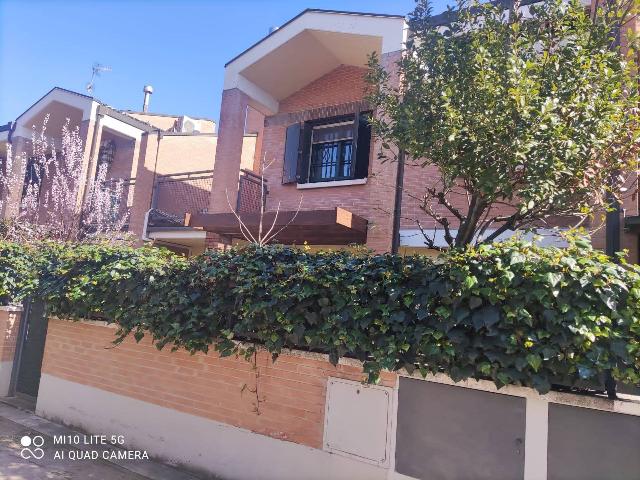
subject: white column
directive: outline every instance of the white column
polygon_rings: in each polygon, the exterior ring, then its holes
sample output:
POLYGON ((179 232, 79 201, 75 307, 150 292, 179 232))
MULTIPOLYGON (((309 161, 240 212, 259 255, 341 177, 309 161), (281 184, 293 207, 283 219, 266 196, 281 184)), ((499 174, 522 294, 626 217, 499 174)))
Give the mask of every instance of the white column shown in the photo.
POLYGON ((547 480, 547 458, 548 436, 548 401, 542 398, 536 398, 531 396, 527 396, 526 401, 526 417, 525 450, 524 480, 547 480))

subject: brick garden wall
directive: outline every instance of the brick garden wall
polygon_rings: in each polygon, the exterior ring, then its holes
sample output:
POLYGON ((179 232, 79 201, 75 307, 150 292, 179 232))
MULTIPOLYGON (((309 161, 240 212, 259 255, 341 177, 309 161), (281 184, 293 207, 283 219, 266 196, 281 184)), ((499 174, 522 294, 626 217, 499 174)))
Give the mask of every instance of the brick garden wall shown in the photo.
POLYGON ((21 313, 21 309, 15 309, 11 307, 0 307, 0 362, 13 362, 18 335, 21 313))
POLYGON ((22 309, 18 307, 12 307, 0 306, 0 396, 8 395, 9 391, 9 387, 20 326, 20 322, 22 309))
MULTIPOLYGON (((185 351, 171 352, 169 347, 160 352, 145 338, 138 345, 131 337, 117 347, 112 346, 115 329, 96 323, 77 323, 55 319, 50 319, 42 372, 56 377, 249 430, 257 433, 319 449, 322 445, 327 380, 328 376, 361 381, 363 377, 361 367, 341 364, 334 368, 322 355, 282 355, 274 364, 265 352, 257 354, 257 368, 242 358, 221 358, 215 353, 191 355, 185 351)), ((386 373, 383 377, 383 385, 392 386, 396 381, 396 374, 386 373)))
POLYGON ((254 365, 241 358, 221 358, 214 353, 190 355, 183 351, 158 350, 145 338, 138 345, 131 339, 113 347, 115 329, 98 322, 78 322, 50 319, 36 413, 72 425, 95 434, 116 434, 125 436, 127 445, 149 450, 149 454, 230 479, 297 480, 301 479, 400 480, 428 477, 433 469, 452 473, 449 478, 491 478, 483 462, 461 462, 459 458, 481 458, 497 471, 503 471, 505 457, 519 455, 514 461, 524 470, 523 480, 556 478, 552 471, 580 456, 588 448, 598 448, 597 439, 606 438, 610 449, 602 452, 594 465, 602 471, 618 473, 622 457, 634 473, 615 478, 636 478, 638 459, 628 454, 638 442, 639 397, 617 400, 556 392, 541 395, 529 388, 508 386, 498 390, 492 382, 471 380, 456 383, 444 374, 430 375, 425 382, 417 373, 409 380, 406 373, 382 373, 382 384, 398 398, 383 406, 379 402, 384 395, 379 388, 375 407, 360 394, 363 372, 356 362, 346 360, 334 368, 323 355, 295 352, 280 357, 274 364, 266 353, 258 354, 254 365), (558 404, 575 407, 573 413, 589 420, 571 440, 560 441, 563 448, 560 459, 557 454, 558 435, 572 432, 551 417, 558 404), (518 403, 517 411, 505 421, 504 401, 518 403), (354 381, 350 385, 336 390, 336 378, 354 381), (514 436, 520 439, 523 450, 515 452, 514 436), (441 421, 429 421, 429 412, 434 412, 441 421), (624 456, 608 454, 625 448, 624 456), (433 402, 429 411, 423 410, 427 400, 433 402), (475 448, 470 454, 467 444, 475 448))

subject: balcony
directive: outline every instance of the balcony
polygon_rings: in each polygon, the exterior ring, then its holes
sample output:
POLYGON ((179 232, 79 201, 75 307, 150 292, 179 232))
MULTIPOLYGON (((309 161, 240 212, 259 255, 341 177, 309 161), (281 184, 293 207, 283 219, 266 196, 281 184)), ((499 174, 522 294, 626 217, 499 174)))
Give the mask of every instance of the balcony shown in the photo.
MULTIPOLYGON (((261 201, 266 201, 266 197, 268 193, 267 180, 262 178, 251 171, 242 168, 239 181, 238 192, 235 208, 237 212, 241 214, 246 213, 254 213, 260 211, 261 201), (261 185, 264 185, 264 195, 261 196, 261 185)), ((205 212, 195 212, 198 213, 207 213, 205 212)))
MULTIPOLYGON (((188 254, 198 253, 204 249, 206 233, 203 229, 186 226, 187 213, 191 216, 206 214, 209 206, 213 177, 213 170, 196 171, 157 176, 154 186, 151 207, 147 219, 146 236, 157 244, 188 254)), ((259 212, 261 204, 267 193, 266 180, 264 184, 264 196, 261 196, 262 178, 249 170, 242 170, 239 180, 237 197, 230 200, 231 207, 241 214, 247 214, 259 212)))
POLYGON ((164 217, 175 219, 182 226, 186 213, 205 213, 209 205, 213 176, 213 170, 203 170, 198 171, 157 176, 154 186, 151 205, 152 210, 161 212, 164 217))

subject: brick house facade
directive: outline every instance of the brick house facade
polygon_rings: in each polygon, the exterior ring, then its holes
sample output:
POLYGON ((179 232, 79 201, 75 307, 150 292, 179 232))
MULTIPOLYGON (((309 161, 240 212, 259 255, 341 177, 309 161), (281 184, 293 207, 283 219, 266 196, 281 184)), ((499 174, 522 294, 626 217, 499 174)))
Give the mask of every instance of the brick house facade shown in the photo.
MULTIPOLYGON (((310 213, 342 208, 367 222, 366 246, 377 252, 390 251, 392 245, 397 169, 397 162, 380 160, 381 145, 374 136, 367 147, 360 145, 353 126, 342 126, 343 135, 349 135, 349 153, 344 154, 344 143, 333 142, 323 149, 314 139, 323 135, 321 128, 338 131, 341 127, 335 125, 353 122, 360 112, 373 113, 366 102, 367 55, 376 52, 394 82, 398 84, 396 63, 402 52, 407 26, 403 17, 314 10, 306 10, 225 65, 225 87, 222 97, 218 151, 208 215, 196 216, 190 225, 208 230, 210 237, 225 238, 227 244, 243 238, 239 231, 229 227, 229 207, 226 196, 235 197, 240 181, 241 140, 250 110, 252 124, 259 126, 254 172, 259 173, 260 158, 269 166, 264 175, 268 184, 267 211, 295 212, 300 204, 301 211, 310 213), (352 168, 344 175, 335 175, 335 167, 326 167, 322 178, 313 178, 315 153, 337 157, 338 169, 352 168), (290 147, 297 150, 298 163, 287 160, 290 147), (298 143, 288 144, 298 131, 300 136, 298 143), (327 173, 327 168, 334 168, 333 175, 327 173), (365 159, 362 152, 365 148, 369 150, 365 159), (298 176, 292 180, 291 170, 298 176), (306 157, 301 166, 300 159, 306 157)), ((400 219, 400 251, 428 253, 417 222, 427 231, 439 230, 439 226, 419 208, 426 187, 437 181, 438 176, 433 166, 424 167, 408 158, 404 172, 400 219)), ((342 247, 350 241, 341 229, 335 236, 330 225, 319 224, 314 228, 307 224, 307 233, 281 242, 298 244, 307 243, 327 247, 342 247)), ((629 250, 630 261, 638 262, 638 235, 624 228, 625 218, 639 216, 637 195, 627 195, 624 200, 621 232, 622 246, 629 250)), ((599 248, 605 248, 605 233, 603 228, 593 234, 593 244, 599 248)), ((458 220, 442 206, 434 206, 438 213, 449 219, 453 229, 457 228, 458 220)), ((553 236, 543 239, 544 244, 564 245, 563 241, 553 236)), ((454 195, 449 201, 462 207, 465 199, 464 195, 454 195)), ((441 229, 436 235, 436 242, 445 246, 441 229)), ((255 219, 247 217, 249 224, 255 219)))
MULTIPOLYGON (((15 160, 12 167, 16 176, 25 176, 25 161, 32 153, 32 132, 39 132, 48 115, 46 134, 50 145, 60 145, 62 128, 68 118, 70 129, 78 128, 84 149, 81 178, 86 178, 85 187, 79 193, 79 203, 86 194, 86 186, 95 175, 99 161, 108 160, 107 181, 123 181, 123 198, 118 199, 121 209, 129 214, 127 229, 141 244, 146 241, 191 253, 203 252, 205 245, 205 234, 201 232, 185 234, 182 227, 185 212, 205 210, 208 206, 218 138, 214 121, 208 119, 146 112, 121 111, 107 105, 90 96, 56 87, 43 96, 14 121, 0 127, 0 167, 4 165, 9 147, 15 160)), ((257 137, 254 133, 242 136, 241 164, 250 168, 254 166, 257 137)), ((6 198, 0 217, 5 218, 12 216, 20 201, 19 190, 3 192, 15 198, 6 198)), ((46 188, 46 181, 40 188, 46 188)))

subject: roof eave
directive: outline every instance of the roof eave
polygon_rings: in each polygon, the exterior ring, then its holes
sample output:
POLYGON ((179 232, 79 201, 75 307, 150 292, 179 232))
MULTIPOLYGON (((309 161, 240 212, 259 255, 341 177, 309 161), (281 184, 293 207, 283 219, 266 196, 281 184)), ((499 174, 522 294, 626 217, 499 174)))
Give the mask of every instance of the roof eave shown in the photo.
POLYGON ((315 9, 309 8, 304 10, 264 37, 225 63, 225 68, 268 39, 274 35, 280 30, 286 27, 301 17, 308 13, 322 13, 343 15, 364 16, 379 18, 384 18, 403 19, 406 17, 402 15, 381 14, 360 12, 354 12, 335 10, 315 9))

